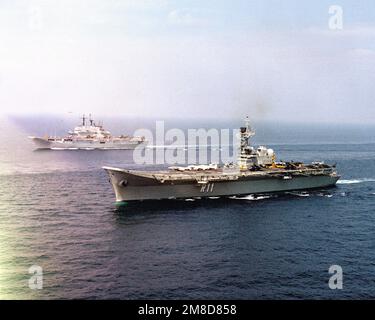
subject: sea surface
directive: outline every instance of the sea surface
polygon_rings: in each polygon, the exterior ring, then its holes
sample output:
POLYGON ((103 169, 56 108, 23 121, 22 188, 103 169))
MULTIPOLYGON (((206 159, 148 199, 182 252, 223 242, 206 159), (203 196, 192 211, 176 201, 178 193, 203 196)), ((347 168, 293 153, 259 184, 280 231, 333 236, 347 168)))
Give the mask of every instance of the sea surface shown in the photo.
MULTIPOLYGON (((151 205, 140 204, 121 208, 116 208, 113 190, 102 167, 106 165, 135 168, 131 151, 34 151, 26 135, 41 134, 47 123, 47 119, 2 119, 1 125, 6 135, 1 136, 0 161, 0 299, 266 299, 316 299, 375 298, 375 149, 373 128, 354 127, 284 126, 270 132, 278 134, 272 138, 266 125, 258 124, 259 141, 274 149, 279 159, 309 161, 323 160, 327 163, 337 163, 337 168, 342 177, 337 186, 329 189, 259 197, 248 196, 230 200, 220 199, 181 201, 161 201, 151 205), (340 265, 343 270, 343 290, 331 290, 328 285, 329 276, 328 270, 331 265, 340 265), (43 274, 43 288, 39 290, 29 289, 30 266, 41 266, 43 274)), ((111 123, 108 119, 107 127, 111 130, 111 123)))

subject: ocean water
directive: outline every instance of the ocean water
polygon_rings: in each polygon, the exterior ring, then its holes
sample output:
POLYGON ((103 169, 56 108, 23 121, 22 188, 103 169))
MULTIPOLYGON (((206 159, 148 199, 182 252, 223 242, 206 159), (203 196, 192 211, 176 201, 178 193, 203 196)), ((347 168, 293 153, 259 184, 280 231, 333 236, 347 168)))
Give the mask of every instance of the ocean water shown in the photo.
MULTIPOLYGON (((375 298, 375 148, 373 131, 354 128, 330 135, 329 127, 319 131, 316 127, 310 128, 308 140, 304 129, 280 129, 280 133, 270 146, 275 149, 279 159, 309 161, 324 160, 328 163, 336 163, 342 177, 336 188, 307 192, 294 192, 275 196, 267 195, 257 198, 250 195, 233 199, 215 199, 188 201, 164 201, 148 205, 140 204, 119 209, 114 205, 115 197, 102 166, 107 165, 136 168, 130 151, 34 151, 26 136, 43 127, 43 122, 38 126, 35 119, 30 127, 23 122, 6 119, 1 124, 10 135, 2 141, 0 152, 0 299, 70 299, 74 298, 111 299, 315 299, 375 298), (344 276, 343 290, 331 290, 328 286, 329 275, 328 270, 331 265, 341 265, 344 276), (43 290, 29 289, 29 266, 38 265, 43 269, 43 290)), ((261 126, 260 135, 267 130, 261 126)))

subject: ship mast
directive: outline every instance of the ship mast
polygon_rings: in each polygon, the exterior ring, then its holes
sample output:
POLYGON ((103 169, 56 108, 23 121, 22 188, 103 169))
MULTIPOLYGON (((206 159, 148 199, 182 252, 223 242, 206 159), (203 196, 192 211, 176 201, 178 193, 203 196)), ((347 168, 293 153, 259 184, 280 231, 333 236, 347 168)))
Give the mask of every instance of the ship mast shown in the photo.
POLYGON ((255 131, 251 128, 250 123, 249 117, 247 116, 245 120, 245 126, 240 128, 240 145, 238 159, 238 165, 240 170, 247 170, 248 168, 248 159, 250 159, 252 155, 252 149, 249 144, 249 139, 253 136, 255 135, 255 131))
POLYGON ((251 128, 250 123, 250 122, 248 115, 245 119, 245 127, 242 127, 241 130, 241 146, 243 141, 244 145, 245 146, 249 146, 249 139, 253 136, 255 135, 255 131, 251 128))

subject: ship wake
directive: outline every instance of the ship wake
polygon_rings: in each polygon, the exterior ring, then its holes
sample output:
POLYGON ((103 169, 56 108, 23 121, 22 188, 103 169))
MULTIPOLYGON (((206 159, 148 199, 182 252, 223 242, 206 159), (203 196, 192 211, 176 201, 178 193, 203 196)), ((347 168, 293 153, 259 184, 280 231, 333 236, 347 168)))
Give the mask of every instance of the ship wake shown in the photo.
POLYGON ((354 184, 370 182, 375 182, 375 178, 360 178, 356 179, 340 180, 336 183, 339 184, 354 184))

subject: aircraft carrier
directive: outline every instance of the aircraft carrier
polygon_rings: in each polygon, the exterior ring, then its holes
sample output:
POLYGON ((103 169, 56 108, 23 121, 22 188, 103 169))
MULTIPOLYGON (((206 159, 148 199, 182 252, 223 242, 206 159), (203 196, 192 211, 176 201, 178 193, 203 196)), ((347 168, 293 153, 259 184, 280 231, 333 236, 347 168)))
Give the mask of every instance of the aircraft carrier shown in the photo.
POLYGON ((314 189, 334 186, 340 177, 336 171, 335 165, 328 165, 323 162, 314 162, 307 164, 300 162, 277 162, 274 151, 263 146, 255 148, 250 145, 249 140, 255 133, 251 128, 247 118, 245 126, 240 128, 240 143, 237 163, 219 166, 215 164, 203 165, 193 165, 185 167, 171 167, 167 170, 161 171, 140 171, 109 167, 103 167, 107 172, 115 192, 117 204, 133 201, 211 197, 225 197, 264 194, 279 192, 314 189))
POLYGON ((140 145, 146 146, 147 142, 144 137, 138 137, 122 135, 115 137, 108 131, 104 129, 102 124, 96 124, 90 115, 89 119, 87 119, 84 114, 82 118, 82 123, 80 126, 76 126, 73 131, 69 131, 67 135, 63 137, 49 136, 41 137, 29 136, 36 146, 36 149, 67 150, 75 150, 79 149, 90 150, 98 149, 103 150, 134 149, 140 145))

